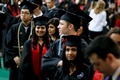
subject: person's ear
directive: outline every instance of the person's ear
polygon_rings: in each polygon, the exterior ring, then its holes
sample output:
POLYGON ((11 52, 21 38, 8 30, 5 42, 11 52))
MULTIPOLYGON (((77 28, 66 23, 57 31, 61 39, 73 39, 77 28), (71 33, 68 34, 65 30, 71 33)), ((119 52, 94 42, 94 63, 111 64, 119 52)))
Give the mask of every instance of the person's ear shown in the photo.
POLYGON ((113 62, 114 58, 114 55, 111 53, 109 53, 106 58, 110 63, 113 62))
POLYGON ((74 27, 74 25, 73 24, 69 24, 69 29, 73 29, 74 27))
POLYGON ((80 27, 77 32, 79 36, 80 35, 83 33, 83 26, 80 26, 80 27))

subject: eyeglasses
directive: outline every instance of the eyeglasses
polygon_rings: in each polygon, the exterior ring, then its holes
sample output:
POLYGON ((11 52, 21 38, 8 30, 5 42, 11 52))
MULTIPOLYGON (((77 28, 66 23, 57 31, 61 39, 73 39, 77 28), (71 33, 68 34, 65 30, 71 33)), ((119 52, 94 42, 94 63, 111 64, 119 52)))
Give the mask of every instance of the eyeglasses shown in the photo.
POLYGON ((28 12, 21 12, 21 14, 25 14, 26 15, 31 14, 28 12))

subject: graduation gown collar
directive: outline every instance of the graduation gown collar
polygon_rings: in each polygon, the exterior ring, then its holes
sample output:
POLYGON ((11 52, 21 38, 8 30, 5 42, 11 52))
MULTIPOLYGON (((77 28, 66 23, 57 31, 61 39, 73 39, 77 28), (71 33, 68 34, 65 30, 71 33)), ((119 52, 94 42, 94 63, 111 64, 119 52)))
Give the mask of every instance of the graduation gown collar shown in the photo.
POLYGON ((120 67, 118 67, 114 74, 112 76, 112 80, 120 80, 120 67))

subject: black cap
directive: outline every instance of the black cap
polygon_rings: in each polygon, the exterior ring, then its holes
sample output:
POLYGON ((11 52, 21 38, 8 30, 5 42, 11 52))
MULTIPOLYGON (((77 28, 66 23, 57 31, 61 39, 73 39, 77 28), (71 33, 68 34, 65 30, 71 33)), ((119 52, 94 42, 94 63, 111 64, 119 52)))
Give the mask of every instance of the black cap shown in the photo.
POLYGON ((45 16, 41 16, 37 17, 33 19, 35 26, 37 25, 42 26, 42 25, 46 25, 48 21, 50 18, 49 18, 45 16))
POLYGON ((80 6, 75 4, 71 6, 70 6, 68 10, 69 11, 75 14, 83 17, 88 24, 92 19, 92 18, 78 7, 80 6))
POLYGON ((23 3, 22 1, 20 5, 21 9, 29 9, 29 11, 33 13, 33 10, 37 8, 38 6, 34 4, 31 3, 31 2, 24 0, 23 1, 23 3))
POLYGON ((42 0, 31 0, 29 1, 36 4, 40 4, 38 5, 42 6, 42 0))
POLYGON ((64 39, 66 39, 65 45, 68 46, 80 46, 80 41, 81 43, 80 36, 70 35, 68 36, 63 36, 64 39))
POLYGON ((83 17, 75 14, 68 11, 62 10, 64 9, 60 9, 57 11, 63 14, 60 18, 60 20, 64 20, 69 22, 76 26, 78 29, 80 26, 80 20, 85 18, 83 18, 83 17))

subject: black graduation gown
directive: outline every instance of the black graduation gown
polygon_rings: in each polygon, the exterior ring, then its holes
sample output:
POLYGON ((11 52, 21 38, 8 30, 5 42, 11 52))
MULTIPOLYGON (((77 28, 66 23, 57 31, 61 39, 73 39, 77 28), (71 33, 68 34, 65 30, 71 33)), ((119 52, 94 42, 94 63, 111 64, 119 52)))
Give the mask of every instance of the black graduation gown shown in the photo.
MULTIPOLYGON (((48 71, 52 71, 56 69, 56 66, 58 63, 62 58, 62 52, 64 47, 64 43, 62 43, 61 47, 61 51, 60 55, 58 55, 59 47, 59 43, 60 39, 56 40, 55 42, 53 42, 48 51, 43 57, 42 60, 42 66, 43 70, 48 71)), ((80 46, 81 44, 82 49, 85 49, 87 47, 87 43, 82 39, 80 39, 81 42, 80 46)))
POLYGON ((84 64, 81 66, 79 70, 76 70, 70 77, 69 74, 67 74, 65 75, 63 74, 62 66, 58 68, 57 69, 54 77, 53 80, 92 80, 93 78, 94 71, 93 71, 93 66, 88 67, 88 66, 85 65, 84 64), (80 69, 82 69, 80 70, 80 69), (92 71, 92 72, 91 71, 92 71))
POLYGON ((32 65, 31 62, 32 62, 31 57, 30 53, 31 55, 31 39, 29 40, 27 40, 24 44, 23 52, 21 52, 25 54, 22 54, 20 68, 19 69, 19 73, 18 80, 36 80, 36 78, 34 74, 32 73, 34 73, 31 65, 32 65), (29 66, 29 67, 28 68, 28 66, 29 66))
POLYGON ((45 13, 43 15, 50 18, 53 18, 55 13, 56 13, 57 9, 58 8, 53 8, 53 9, 45 11, 45 13))
MULTIPOLYGON (((18 24, 13 25, 8 32, 6 36, 5 43, 5 55, 4 53, 5 59, 5 63, 6 67, 10 67, 10 79, 8 80, 17 80, 18 75, 18 71, 19 67, 18 69, 17 66, 13 59, 14 57, 19 56, 18 48, 13 48, 13 46, 18 46, 18 39, 17 35, 18 37, 17 31, 18 33, 18 28, 20 23, 16 23, 18 24)), ((28 39, 30 32, 30 23, 26 34, 24 26, 22 23, 20 30, 19 36, 20 42, 20 46, 23 46, 24 42, 28 39)))
POLYGON ((44 15, 44 13, 49 9, 44 5, 42 5, 41 9, 44 15))
MULTIPOLYGON (((32 39, 28 40, 24 43, 24 47, 22 53, 21 62, 19 72, 18 80, 38 80, 35 75, 33 70, 32 63, 32 46, 31 48, 32 44, 31 46, 32 43, 32 39)), ((39 47, 40 49, 40 53, 38 54, 42 54, 42 51, 46 51, 45 50, 44 46, 39 47)), ((45 77, 44 73, 45 75, 45 73, 43 70, 40 76, 43 76, 44 79, 45 77)), ((44 80, 43 78, 42 80, 44 80)))

